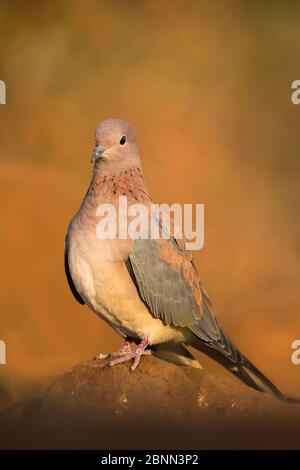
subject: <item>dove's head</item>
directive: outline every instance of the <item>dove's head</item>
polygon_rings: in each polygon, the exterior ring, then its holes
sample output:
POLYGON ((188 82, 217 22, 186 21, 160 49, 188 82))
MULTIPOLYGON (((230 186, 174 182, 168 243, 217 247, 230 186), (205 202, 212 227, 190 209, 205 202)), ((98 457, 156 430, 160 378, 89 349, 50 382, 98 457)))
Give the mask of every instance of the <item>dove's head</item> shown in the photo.
POLYGON ((96 129, 95 134, 95 148, 92 157, 92 161, 94 164, 94 168, 101 171, 111 173, 117 173, 127 168, 140 166, 140 161, 135 130, 133 126, 128 122, 116 119, 109 119, 100 123, 96 129))

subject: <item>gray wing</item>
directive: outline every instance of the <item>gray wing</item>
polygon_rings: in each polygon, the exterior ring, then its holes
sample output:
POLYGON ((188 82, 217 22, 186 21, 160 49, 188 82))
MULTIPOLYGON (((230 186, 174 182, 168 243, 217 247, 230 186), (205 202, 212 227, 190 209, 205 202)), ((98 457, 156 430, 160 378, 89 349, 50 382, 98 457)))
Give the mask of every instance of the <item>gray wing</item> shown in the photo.
POLYGON ((160 318, 167 324, 171 324, 178 327, 185 327, 189 325, 193 325, 201 316, 201 296, 197 273, 192 263, 186 258, 176 242, 175 239, 165 240, 138 239, 133 242, 133 247, 126 262, 127 267, 136 285, 142 299, 148 306, 151 312, 156 318, 160 318))
POLYGON ((127 268, 136 286, 141 298, 155 318, 161 318, 166 324, 178 327, 188 328, 196 337, 211 347, 217 350, 235 362, 240 360, 240 353, 220 325, 213 312, 211 302, 199 278, 198 273, 190 255, 174 237, 167 240, 138 239, 133 241, 133 246, 126 261, 127 268))

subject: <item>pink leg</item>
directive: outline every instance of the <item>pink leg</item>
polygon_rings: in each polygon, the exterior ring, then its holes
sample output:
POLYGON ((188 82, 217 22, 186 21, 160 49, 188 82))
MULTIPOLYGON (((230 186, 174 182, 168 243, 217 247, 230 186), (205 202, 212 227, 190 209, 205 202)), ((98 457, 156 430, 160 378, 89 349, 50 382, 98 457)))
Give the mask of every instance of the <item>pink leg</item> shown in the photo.
POLYGON ((123 355, 126 354, 132 350, 131 347, 131 343, 129 340, 125 339, 123 339, 122 342, 120 349, 118 352, 114 353, 111 354, 112 357, 118 357, 123 355))
MULTIPOLYGON (((144 350, 149 346, 149 342, 148 339, 144 338, 139 344, 135 350, 131 350, 108 362, 107 365, 109 366, 113 366, 121 363, 126 362, 131 359, 134 359, 131 369, 132 371, 136 369, 136 368, 139 363, 141 356, 148 353, 149 352, 144 350)), ((151 355, 151 350, 150 353, 151 355)))
POLYGON ((137 347, 135 351, 135 355, 133 363, 131 367, 131 371, 134 371, 138 365, 141 357, 145 352, 146 348, 148 347, 149 343, 148 339, 144 338, 141 342, 137 347))

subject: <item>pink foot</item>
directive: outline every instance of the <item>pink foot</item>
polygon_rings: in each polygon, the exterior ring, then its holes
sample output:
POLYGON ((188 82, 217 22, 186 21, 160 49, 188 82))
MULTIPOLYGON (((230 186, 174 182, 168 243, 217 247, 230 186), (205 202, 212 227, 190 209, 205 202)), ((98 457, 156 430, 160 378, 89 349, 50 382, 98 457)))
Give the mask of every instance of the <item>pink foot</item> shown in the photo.
POLYGON ((102 359, 106 359, 110 357, 112 358, 116 358, 128 353, 131 351, 131 346, 130 341, 126 340, 128 339, 123 339, 122 342, 120 349, 117 352, 104 354, 100 353, 97 354, 94 359, 97 360, 102 359))
POLYGON ((121 363, 126 362, 131 359, 134 359, 131 367, 131 371, 135 370, 139 362, 142 355, 146 355, 151 354, 151 351, 145 349, 149 346, 149 342, 148 339, 144 338, 134 350, 131 349, 123 354, 108 362, 107 363, 108 366, 113 366, 121 363))

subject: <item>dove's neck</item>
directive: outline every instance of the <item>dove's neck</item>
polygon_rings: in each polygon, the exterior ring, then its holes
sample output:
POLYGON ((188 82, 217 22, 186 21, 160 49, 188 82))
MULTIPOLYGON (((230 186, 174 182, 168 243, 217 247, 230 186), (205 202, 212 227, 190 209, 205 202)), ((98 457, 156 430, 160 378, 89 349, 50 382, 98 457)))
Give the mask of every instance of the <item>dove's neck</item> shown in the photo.
POLYGON ((132 167, 120 172, 121 173, 111 175, 94 172, 90 185, 78 214, 81 218, 88 219, 95 219, 98 207, 102 204, 111 204, 117 207, 120 196, 126 196, 128 205, 139 203, 144 204, 147 206, 151 204, 151 199, 147 189, 141 169, 138 167, 132 167))

